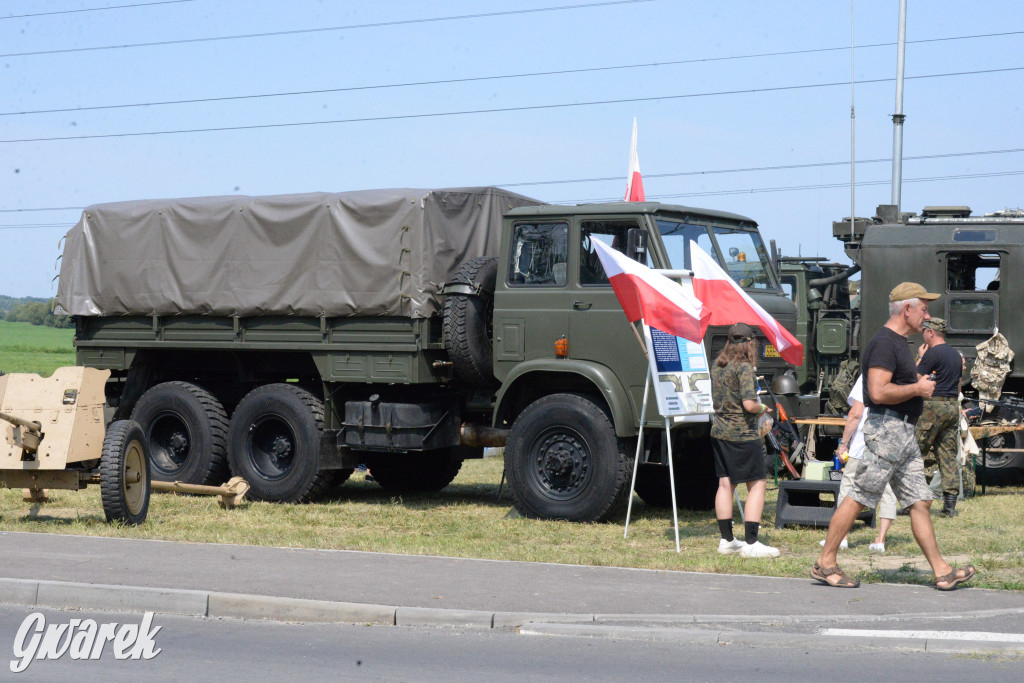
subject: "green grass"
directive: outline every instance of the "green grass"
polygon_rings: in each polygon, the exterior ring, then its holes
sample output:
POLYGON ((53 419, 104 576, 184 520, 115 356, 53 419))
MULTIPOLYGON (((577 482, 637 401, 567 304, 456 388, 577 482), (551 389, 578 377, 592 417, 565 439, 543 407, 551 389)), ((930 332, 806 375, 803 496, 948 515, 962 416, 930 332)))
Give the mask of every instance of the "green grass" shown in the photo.
POLYGON ((75 365, 75 353, 72 343, 74 331, 70 329, 61 329, 32 325, 28 323, 13 323, 0 320, 0 370, 10 373, 34 373, 48 377, 58 367, 75 365))
MULTIPOLYGON (((681 553, 676 554, 670 510, 649 508, 636 498, 628 538, 623 538, 623 520, 600 524, 581 524, 520 518, 514 513, 508 491, 498 500, 501 459, 491 458, 467 462, 454 483, 441 493, 394 499, 357 473, 327 501, 304 505, 247 504, 233 511, 220 510, 215 499, 154 493, 147 523, 137 528, 106 525, 97 486, 78 493, 55 490, 50 503, 34 506, 21 500, 20 491, 0 490, 0 531, 26 531, 290 547, 344 549, 460 557, 807 578, 825 531, 808 528, 774 529, 775 491, 769 490, 761 538, 781 549, 783 557, 773 560, 747 560, 717 555, 717 525, 712 512, 679 512, 681 553)), ((1024 591, 1024 526, 1019 523, 1024 488, 990 488, 988 493, 959 504, 960 516, 950 519, 933 516, 941 551, 952 562, 977 565, 980 574, 974 585, 1024 591)), ((875 532, 859 522, 851 534, 851 549, 840 552, 840 563, 865 581, 928 584, 932 577, 910 532, 908 517, 899 517, 889 534, 887 556, 871 556, 866 549, 875 532)))

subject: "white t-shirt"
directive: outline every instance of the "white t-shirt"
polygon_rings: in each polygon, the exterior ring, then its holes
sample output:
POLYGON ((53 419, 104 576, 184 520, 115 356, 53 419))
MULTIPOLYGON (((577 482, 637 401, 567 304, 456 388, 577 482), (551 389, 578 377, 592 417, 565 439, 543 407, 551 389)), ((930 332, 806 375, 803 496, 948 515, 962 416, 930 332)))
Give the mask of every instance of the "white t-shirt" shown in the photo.
MULTIPOLYGON (((851 439, 849 446, 849 453, 851 458, 861 458, 865 447, 863 432, 864 423, 868 415, 869 409, 865 406, 863 414, 851 439)), ((847 398, 848 403, 852 407, 855 401, 863 403, 863 374, 857 378, 847 398)))

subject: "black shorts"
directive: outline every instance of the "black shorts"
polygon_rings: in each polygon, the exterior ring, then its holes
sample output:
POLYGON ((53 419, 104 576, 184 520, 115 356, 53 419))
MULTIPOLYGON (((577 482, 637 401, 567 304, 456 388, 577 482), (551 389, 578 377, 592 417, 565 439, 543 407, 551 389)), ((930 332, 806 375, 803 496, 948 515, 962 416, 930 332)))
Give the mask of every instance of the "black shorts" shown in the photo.
POLYGON ((763 440, 757 439, 749 441, 729 441, 712 438, 716 474, 719 478, 728 477, 733 484, 746 483, 763 479, 767 479, 767 471, 765 461, 765 450, 763 440))

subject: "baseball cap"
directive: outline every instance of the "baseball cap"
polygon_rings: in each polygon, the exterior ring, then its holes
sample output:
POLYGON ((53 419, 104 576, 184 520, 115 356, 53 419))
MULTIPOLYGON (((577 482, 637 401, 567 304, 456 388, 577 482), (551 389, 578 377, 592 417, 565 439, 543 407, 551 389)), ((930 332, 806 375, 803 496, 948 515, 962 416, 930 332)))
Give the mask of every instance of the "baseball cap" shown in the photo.
POLYGON ((903 301, 916 298, 930 301, 938 299, 941 295, 927 292, 923 286, 917 283, 911 282, 902 282, 891 291, 889 298, 890 302, 903 301))
POLYGON ((928 320, 924 321, 924 326, 938 332, 945 333, 947 330, 947 324, 944 319, 936 317, 932 317, 928 320))
POLYGON ((750 341, 754 336, 754 330, 748 325, 744 323, 736 323, 729 328, 728 335, 729 342, 740 343, 750 341))

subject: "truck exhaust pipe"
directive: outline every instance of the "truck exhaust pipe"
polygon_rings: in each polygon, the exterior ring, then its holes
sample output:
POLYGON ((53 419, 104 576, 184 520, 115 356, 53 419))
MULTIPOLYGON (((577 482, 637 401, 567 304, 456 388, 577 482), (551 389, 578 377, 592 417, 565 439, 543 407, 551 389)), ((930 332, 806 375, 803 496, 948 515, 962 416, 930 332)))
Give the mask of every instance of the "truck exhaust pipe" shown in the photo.
POLYGON ((509 430, 490 427, 468 423, 463 423, 460 430, 460 445, 474 447, 504 447, 508 438, 509 430))

